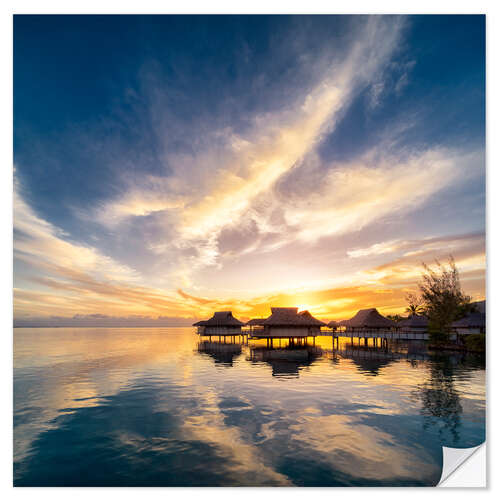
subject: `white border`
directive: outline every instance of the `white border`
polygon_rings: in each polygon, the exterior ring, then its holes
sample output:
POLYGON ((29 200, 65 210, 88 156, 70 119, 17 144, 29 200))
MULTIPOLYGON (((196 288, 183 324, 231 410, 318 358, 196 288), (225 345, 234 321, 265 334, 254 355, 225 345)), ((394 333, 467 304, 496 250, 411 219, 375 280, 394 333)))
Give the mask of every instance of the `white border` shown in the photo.
POLYGON ((331 2, 324 0, 259 0, 234 2, 229 0, 187 0, 180 2, 153 0, 144 0, 140 2, 129 0, 94 0, 66 2, 61 0, 47 0, 43 2, 32 0, 9 1, 2 3, 8 14, 16 13, 45 14, 53 13, 62 14, 67 13, 84 14, 105 13, 128 14, 177 14, 188 13, 207 14, 265 14, 286 13, 295 14, 457 14, 492 13, 496 8, 496 0, 461 1, 457 0, 423 0, 419 1, 397 0, 355 0, 331 2))

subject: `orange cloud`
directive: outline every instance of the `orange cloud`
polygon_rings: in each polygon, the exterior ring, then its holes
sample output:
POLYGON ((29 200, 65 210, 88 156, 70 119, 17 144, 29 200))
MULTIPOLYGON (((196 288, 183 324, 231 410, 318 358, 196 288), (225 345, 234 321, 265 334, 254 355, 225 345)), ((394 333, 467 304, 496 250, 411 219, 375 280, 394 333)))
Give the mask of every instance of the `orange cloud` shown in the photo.
MULTIPOLYGON (((35 290, 15 288, 14 293, 15 317, 61 315, 70 317, 76 314, 138 315, 184 317, 207 317, 215 310, 230 310, 243 319, 254 317, 266 317, 273 306, 293 306, 306 307, 321 319, 346 319, 362 308, 377 307, 383 313, 402 313, 405 307, 405 293, 411 290, 415 290, 422 270, 421 257, 427 258, 427 262, 432 262, 438 240, 433 238, 431 248, 426 251, 426 243, 417 241, 404 245, 408 251, 401 257, 358 273, 352 284, 313 290, 299 290, 260 295, 245 299, 229 296, 213 299, 188 293, 179 288, 176 293, 135 284, 98 279, 81 270, 45 262, 41 267, 47 276, 32 276, 31 281, 39 287, 35 290), (416 256, 411 249, 417 245, 422 251, 416 256)), ((484 299, 485 290, 484 235, 472 235, 466 238, 457 237, 452 241, 461 241, 462 247, 456 247, 456 260, 465 290, 477 300, 484 299)), ((441 250, 444 258, 451 242, 449 237, 440 242, 447 247, 441 250)))

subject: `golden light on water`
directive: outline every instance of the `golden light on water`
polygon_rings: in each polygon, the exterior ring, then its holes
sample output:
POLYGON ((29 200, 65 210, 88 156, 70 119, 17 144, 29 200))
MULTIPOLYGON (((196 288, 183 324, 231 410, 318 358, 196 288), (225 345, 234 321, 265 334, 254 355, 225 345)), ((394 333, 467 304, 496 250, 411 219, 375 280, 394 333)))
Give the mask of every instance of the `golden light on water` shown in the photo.
MULTIPOLYGON (((253 480, 280 485, 292 484, 289 478, 275 462, 275 453, 286 453, 279 445, 285 439, 284 445, 321 461, 322 465, 347 475, 359 475, 365 480, 386 480, 418 474, 427 478, 439 465, 412 441, 423 401, 434 412, 434 406, 461 398, 461 407, 445 409, 478 421, 484 417, 484 371, 477 366, 470 370, 466 380, 457 380, 434 373, 428 360, 390 359, 382 349, 379 356, 369 356, 375 349, 352 349, 344 339, 334 351, 331 337, 318 337, 314 346, 296 346, 291 350, 276 342, 270 350, 262 340, 239 343, 200 342, 193 328, 137 329, 46 329, 42 343, 36 329, 15 329, 14 367, 19 377, 31 377, 31 369, 38 375, 37 390, 19 394, 15 405, 44 405, 34 422, 22 420, 15 430, 15 460, 24 461, 37 447, 39 438, 48 426, 54 433, 60 423, 67 434, 73 416, 78 426, 89 425, 88 432, 110 432, 108 440, 119 453, 122 449, 130 459, 153 447, 158 452, 169 449, 172 439, 185 443, 200 443, 224 456, 223 464, 231 462, 227 480, 247 484, 253 480), (95 426, 95 418, 102 418, 116 407, 121 420, 113 420, 112 425, 95 426), (150 411, 144 437, 135 419, 150 411), (427 390, 440 394, 436 401, 426 398, 427 390), (157 427, 148 426, 157 416, 157 427)), ((444 417, 444 425, 454 425, 455 417, 444 417)), ((419 439, 423 431, 417 427, 419 439)))

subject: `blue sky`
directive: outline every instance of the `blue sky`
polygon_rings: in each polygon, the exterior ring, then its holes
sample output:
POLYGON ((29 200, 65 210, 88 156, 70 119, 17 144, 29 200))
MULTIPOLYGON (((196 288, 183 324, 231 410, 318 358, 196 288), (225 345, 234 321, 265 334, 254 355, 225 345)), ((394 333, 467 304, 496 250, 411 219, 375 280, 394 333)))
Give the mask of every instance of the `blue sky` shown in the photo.
POLYGON ((45 16, 14 17, 15 318, 83 315, 196 317, 218 306, 229 306, 246 317, 256 313, 252 304, 289 301, 306 306, 321 316, 337 317, 372 303, 391 311, 404 306, 403 293, 415 286, 421 263, 454 253, 467 291, 478 298, 484 297, 485 127, 485 17, 477 16, 45 16), (386 290, 386 302, 380 302, 376 290, 386 290))

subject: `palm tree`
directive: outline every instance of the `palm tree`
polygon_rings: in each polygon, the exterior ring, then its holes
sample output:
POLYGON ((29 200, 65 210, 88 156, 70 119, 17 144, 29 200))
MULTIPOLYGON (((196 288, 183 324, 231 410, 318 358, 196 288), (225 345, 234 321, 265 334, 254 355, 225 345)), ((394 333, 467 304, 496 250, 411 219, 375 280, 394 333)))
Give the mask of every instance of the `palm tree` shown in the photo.
POLYGON ((409 315, 407 316, 421 315, 424 311, 422 305, 418 304, 409 304, 405 310, 405 312, 409 315))
POLYGON ((405 310, 409 317, 417 315, 423 314, 424 310, 422 303, 422 299, 418 297, 413 293, 406 293, 406 300, 408 305, 405 310))
POLYGON ((395 314, 393 315, 386 315, 387 318, 397 323, 398 322, 403 320, 404 318, 399 315, 400 314, 395 314))

